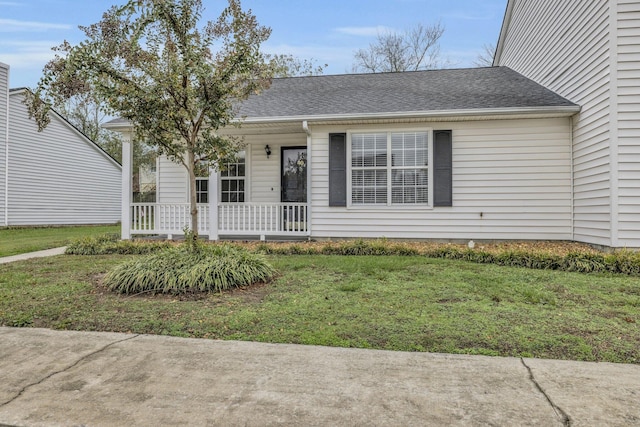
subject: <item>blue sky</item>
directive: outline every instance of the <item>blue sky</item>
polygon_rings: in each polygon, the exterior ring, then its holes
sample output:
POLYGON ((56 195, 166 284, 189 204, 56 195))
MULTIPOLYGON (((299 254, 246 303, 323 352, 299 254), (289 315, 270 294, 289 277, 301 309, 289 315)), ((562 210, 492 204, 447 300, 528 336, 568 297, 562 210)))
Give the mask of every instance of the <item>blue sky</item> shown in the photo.
MULTIPOLYGON (((421 23, 427 25, 440 21, 446 29, 441 41, 441 51, 454 67, 470 67, 485 44, 496 44, 507 0, 242 0, 243 8, 252 10, 261 24, 272 28, 272 35, 263 47, 265 52, 292 54, 302 59, 313 59, 319 64, 329 64, 324 73, 338 74, 350 72, 355 49, 367 47, 375 38, 377 33, 386 29, 402 31, 421 23)), ((77 25, 88 25, 99 21, 103 12, 114 4, 123 4, 125 0, 0 0, 0 61, 11 66, 11 87, 32 87, 36 85, 44 65, 53 55, 51 48, 66 39, 73 44, 83 40, 83 35, 77 25)), ((226 4, 224 0, 204 0, 206 21, 215 19, 226 4)))

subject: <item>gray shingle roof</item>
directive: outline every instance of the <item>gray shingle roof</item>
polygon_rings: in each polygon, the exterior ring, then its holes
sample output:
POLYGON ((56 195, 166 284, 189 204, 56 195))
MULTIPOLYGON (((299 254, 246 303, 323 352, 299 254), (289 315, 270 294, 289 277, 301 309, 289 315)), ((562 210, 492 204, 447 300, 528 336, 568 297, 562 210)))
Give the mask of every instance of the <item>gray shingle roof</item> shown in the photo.
POLYGON ((487 109, 499 109, 549 107, 578 107, 571 102, 516 72, 506 67, 490 67, 486 68, 452 69, 397 73, 328 75, 323 76, 286 78, 274 79, 270 88, 259 95, 253 96, 243 103, 239 114, 248 118, 333 116, 337 115, 370 114, 487 109))

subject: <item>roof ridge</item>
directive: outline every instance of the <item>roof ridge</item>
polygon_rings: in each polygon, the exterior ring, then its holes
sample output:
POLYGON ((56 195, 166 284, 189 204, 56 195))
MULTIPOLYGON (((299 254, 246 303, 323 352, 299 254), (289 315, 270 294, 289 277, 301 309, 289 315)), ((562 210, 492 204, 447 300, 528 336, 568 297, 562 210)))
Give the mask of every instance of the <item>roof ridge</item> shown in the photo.
POLYGON ((442 68, 419 70, 413 70, 398 72, 374 72, 366 73, 368 72, 350 73, 329 74, 309 75, 297 76, 275 77, 271 80, 303 79, 317 78, 346 77, 373 76, 404 75, 402 76, 419 74, 423 73, 440 72, 467 71, 508 68, 503 66, 486 66, 484 67, 470 67, 448 68, 442 68))

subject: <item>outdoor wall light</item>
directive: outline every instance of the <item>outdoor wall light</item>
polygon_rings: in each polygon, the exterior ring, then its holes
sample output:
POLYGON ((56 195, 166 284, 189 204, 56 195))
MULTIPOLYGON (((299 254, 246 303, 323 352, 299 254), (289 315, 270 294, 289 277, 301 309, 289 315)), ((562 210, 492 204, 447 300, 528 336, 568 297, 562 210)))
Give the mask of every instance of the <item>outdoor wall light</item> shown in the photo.
POLYGON ((268 159, 271 154, 271 150, 268 144, 265 147, 265 152, 268 159))

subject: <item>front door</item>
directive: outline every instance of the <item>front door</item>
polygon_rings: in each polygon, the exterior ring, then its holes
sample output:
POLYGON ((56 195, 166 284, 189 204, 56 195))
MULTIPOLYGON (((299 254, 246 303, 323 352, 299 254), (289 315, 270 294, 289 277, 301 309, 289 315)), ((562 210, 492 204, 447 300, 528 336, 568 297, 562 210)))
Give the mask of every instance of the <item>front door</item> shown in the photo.
POLYGON ((306 147, 284 147, 282 150, 282 165, 281 169, 282 177, 282 184, 281 201, 284 203, 307 203, 307 151, 306 147))
POLYGON ((284 231, 291 232, 299 232, 307 230, 307 211, 305 203, 307 202, 307 151, 306 147, 286 147, 282 149, 281 157, 282 161, 281 168, 282 177, 281 180, 282 185, 281 200, 283 204, 282 209, 282 226, 284 231))

